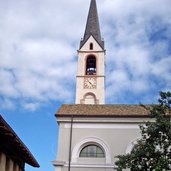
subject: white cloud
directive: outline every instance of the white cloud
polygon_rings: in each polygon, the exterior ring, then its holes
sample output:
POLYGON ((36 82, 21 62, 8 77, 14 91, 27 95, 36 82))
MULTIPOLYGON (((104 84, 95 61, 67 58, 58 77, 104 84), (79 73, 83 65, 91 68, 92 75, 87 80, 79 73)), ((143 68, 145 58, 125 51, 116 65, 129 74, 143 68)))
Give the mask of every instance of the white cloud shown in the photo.
POLYGON ((12 110, 15 109, 15 103, 11 100, 8 98, 2 98, 4 99, 0 99, 0 108, 8 109, 12 110))
MULTIPOLYGON (((23 105, 25 109, 35 110, 48 101, 74 102, 75 90, 75 80, 77 65, 76 51, 79 45, 79 41, 83 36, 89 4, 89 1, 81 0, 74 0, 70 1, 66 0, 61 1, 49 0, 41 0, 18 1, 7 0, 0 2, 0 32, 4 34, 0 34, 0 88, 1 106, 8 108, 15 105, 16 100, 23 105)), ((171 60, 169 42, 171 42, 171 13, 170 8, 171 4, 171 0, 145 0, 141 1, 135 0, 130 0, 127 2, 124 0, 97 0, 98 9, 102 35, 105 39, 107 52, 106 87, 106 92, 107 102, 124 102, 132 97, 131 102, 137 102, 137 100, 145 99, 145 101, 158 93, 161 89, 166 90, 170 88, 170 67, 171 60)))
POLYGON ((32 111, 35 111, 39 106, 39 104, 37 103, 27 103, 23 104, 24 109, 32 111))
POLYGON ((15 78, 13 76, 12 72, 10 70, 0 69, 0 83, 1 81, 0 88, 0 94, 5 97, 18 97, 18 93, 15 88, 15 78))
POLYGON ((171 38, 169 34, 171 30, 171 19, 170 21, 171 13, 170 9, 171 2, 167 0, 163 1, 159 0, 146 0, 142 1, 132 0, 125 4, 125 0, 121 0, 112 1, 108 0, 103 2, 102 11, 102 20, 105 26, 103 28, 105 34, 107 47, 107 65, 109 69, 107 69, 107 101, 115 103, 129 103, 130 97, 131 95, 135 99, 130 102, 136 103, 141 101, 145 102, 149 102, 149 99, 155 99, 153 97, 161 90, 170 90, 170 85, 171 71, 169 66, 171 57, 170 56, 171 50, 169 46, 171 38), (122 75, 119 75, 120 71, 122 71, 122 75))
POLYGON ((151 65, 152 71, 152 72, 155 76, 159 78, 159 80, 162 79, 166 80, 169 90, 171 86, 171 66, 170 68, 171 62, 171 56, 167 56, 169 57, 163 57, 163 59, 161 59, 153 63, 152 67, 151 65))

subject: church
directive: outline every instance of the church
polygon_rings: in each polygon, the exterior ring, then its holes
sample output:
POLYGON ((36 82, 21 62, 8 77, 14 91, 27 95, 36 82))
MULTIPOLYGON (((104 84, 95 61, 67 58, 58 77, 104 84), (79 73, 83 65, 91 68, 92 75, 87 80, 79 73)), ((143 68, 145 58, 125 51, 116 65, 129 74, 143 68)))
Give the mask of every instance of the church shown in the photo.
POLYGON ((81 40, 78 52, 78 63, 76 81, 76 97, 75 104, 63 104, 55 114, 59 128, 58 143, 58 148, 57 159, 53 163, 56 171, 98 171, 110 171, 117 170, 114 164, 116 159, 115 156, 122 154, 130 153, 140 136, 139 125, 144 121, 148 120, 149 118, 147 111, 142 107, 138 105, 121 105, 115 104, 111 105, 105 104, 105 43, 101 36, 96 2, 95 0, 91 0, 84 36, 81 40))

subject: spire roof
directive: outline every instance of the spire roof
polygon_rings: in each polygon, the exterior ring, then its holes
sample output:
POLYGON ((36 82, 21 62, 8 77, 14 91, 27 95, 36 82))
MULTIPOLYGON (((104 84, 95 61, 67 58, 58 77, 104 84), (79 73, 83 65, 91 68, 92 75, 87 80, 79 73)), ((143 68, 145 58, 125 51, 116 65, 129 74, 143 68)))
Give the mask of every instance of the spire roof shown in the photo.
POLYGON ((99 24, 98 15, 96 3, 96 0, 91 0, 88 16, 87 20, 86 27, 83 40, 81 40, 80 45, 80 49, 91 35, 92 36, 93 36, 102 48, 104 49, 104 41, 102 41, 101 36, 99 24))

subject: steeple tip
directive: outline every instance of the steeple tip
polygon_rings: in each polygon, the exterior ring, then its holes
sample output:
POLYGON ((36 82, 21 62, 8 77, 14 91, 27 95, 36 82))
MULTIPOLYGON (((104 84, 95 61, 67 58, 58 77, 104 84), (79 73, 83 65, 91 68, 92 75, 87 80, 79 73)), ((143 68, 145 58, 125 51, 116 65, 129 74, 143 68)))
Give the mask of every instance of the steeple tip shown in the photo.
POLYGON ((96 3, 96 0, 91 0, 88 16, 87 20, 86 27, 84 35, 83 40, 81 40, 80 45, 80 49, 91 35, 92 36, 93 36, 102 48, 104 49, 104 41, 102 41, 100 30, 98 15, 96 3))

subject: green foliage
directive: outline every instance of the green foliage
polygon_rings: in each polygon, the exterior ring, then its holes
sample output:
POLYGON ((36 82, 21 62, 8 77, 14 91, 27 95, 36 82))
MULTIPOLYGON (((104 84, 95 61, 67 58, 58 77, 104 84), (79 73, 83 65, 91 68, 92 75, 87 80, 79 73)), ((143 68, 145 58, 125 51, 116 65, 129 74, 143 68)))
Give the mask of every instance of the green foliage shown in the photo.
POLYGON ((142 139, 138 140, 137 144, 134 148, 130 154, 115 156, 119 159, 114 163, 118 167, 118 171, 122 171, 122 169, 130 168, 131 170, 132 171, 156 171, 171 170, 171 92, 160 92, 160 96, 159 103, 160 104, 148 106, 141 105, 148 110, 151 117, 154 118, 154 121, 150 121, 146 122, 145 121, 143 125, 140 125, 141 134, 141 138, 142 139))

